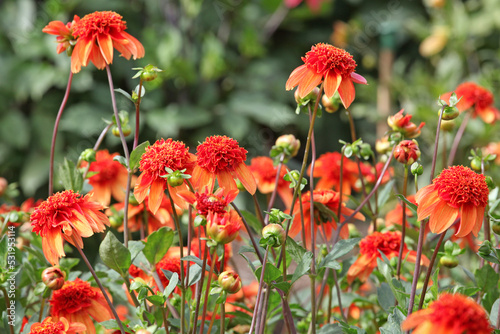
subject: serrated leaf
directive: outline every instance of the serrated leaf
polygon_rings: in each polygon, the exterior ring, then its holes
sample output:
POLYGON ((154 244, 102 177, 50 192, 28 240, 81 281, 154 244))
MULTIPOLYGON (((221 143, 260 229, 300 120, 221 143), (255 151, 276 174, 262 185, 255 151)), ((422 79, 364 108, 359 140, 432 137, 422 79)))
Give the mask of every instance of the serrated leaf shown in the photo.
POLYGON ((167 287, 165 287, 163 295, 164 295, 167 299, 170 295, 174 290, 179 282, 179 277, 177 273, 173 273, 171 277, 169 279, 169 283, 167 287))
POLYGON ((149 235, 147 241, 143 250, 143 253, 153 268, 161 260, 168 250, 173 242, 174 234, 173 230, 167 227, 163 227, 149 235))
POLYGON ((83 185, 83 176, 79 169, 76 168, 74 162, 65 158, 63 163, 59 167, 59 178, 62 183, 65 190, 72 190, 75 192, 81 192, 83 185))
POLYGON ((140 160, 147 147, 150 145, 149 141, 145 141, 137 146, 130 154, 130 167, 132 171, 136 170, 139 166, 140 162, 140 160))
POLYGON ((295 283, 298 279, 308 272, 313 256, 312 252, 308 251, 307 251, 302 258, 302 259, 298 264, 296 269, 292 277, 291 284, 295 283))
POLYGON ((112 232, 108 231, 105 238, 101 243, 99 249, 99 254, 104 264, 110 268, 114 270, 120 274, 120 276, 125 277, 131 264, 131 254, 128 248, 125 247, 116 237, 112 232))
POLYGON ((393 313, 389 315, 389 316, 386 323, 381 329, 380 327, 380 333, 383 334, 403 334, 403 331, 401 329, 401 324, 406 318, 399 308, 395 307, 397 308, 394 308, 393 313))

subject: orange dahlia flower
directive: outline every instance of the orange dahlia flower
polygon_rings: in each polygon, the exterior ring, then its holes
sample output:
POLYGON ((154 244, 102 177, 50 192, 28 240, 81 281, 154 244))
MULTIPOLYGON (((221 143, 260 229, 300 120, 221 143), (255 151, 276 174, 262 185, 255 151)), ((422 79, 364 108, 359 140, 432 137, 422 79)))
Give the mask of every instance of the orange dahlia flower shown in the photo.
POLYGON ((52 265, 57 265, 60 258, 66 255, 63 249, 63 239, 71 243, 76 247, 83 248, 83 242, 82 237, 89 237, 98 232, 103 232, 106 226, 110 225, 108 218, 100 210, 104 209, 102 205, 96 202, 91 201, 91 195, 81 196, 71 190, 67 190, 53 195, 39 205, 31 215, 31 219, 32 231, 41 236, 43 251, 46 258, 52 265))
POLYGON ((447 230, 454 222, 456 218, 460 218, 460 225, 455 235, 460 238, 466 236, 472 232, 476 237, 481 227, 486 206, 488 203, 489 190, 485 180, 485 176, 474 172, 470 168, 461 166, 453 166, 442 171, 440 175, 434 179, 432 184, 421 189, 416 193, 415 198, 418 204, 417 213, 419 222, 420 221, 430 216, 429 222, 430 230, 434 233, 441 233, 447 230))
POLYGON ((85 332, 86 328, 84 324, 77 322, 69 323, 67 319, 63 317, 59 318, 59 320, 47 317, 41 323, 37 322, 32 325, 28 334, 74 334, 81 333, 85 332))
MULTIPOLYGON (((377 266, 377 258, 381 258, 380 252, 384 253, 388 259, 390 259, 398 256, 401 243, 401 232, 387 232, 383 233, 379 232, 375 232, 362 239, 359 245, 360 247, 360 255, 348 270, 347 276, 347 280, 350 285, 357 277, 361 282, 365 282, 373 271, 377 266)), ((414 263, 416 260, 416 251, 409 251, 404 244, 403 253, 403 258, 407 258, 407 260, 414 263)), ((428 258, 422 255, 421 264, 428 266, 429 262, 428 258)))
POLYGON ((58 44, 57 47, 57 53, 59 54, 68 49, 68 54, 71 55, 70 50, 71 52, 73 47, 75 38, 73 35, 72 27, 80 20, 79 16, 75 15, 73 21, 69 22, 66 24, 60 21, 53 21, 43 28, 42 32, 58 36, 57 37, 56 40, 58 44))
MULTIPOLYGON (((315 190, 313 193, 313 201, 315 202, 314 215, 314 230, 316 233, 321 224, 322 228, 321 232, 323 233, 323 228, 328 239, 332 236, 332 232, 337 228, 337 224, 333 217, 326 212, 320 205, 325 207, 336 215, 338 211, 340 197, 338 192, 331 190, 315 190)), ((310 199, 311 193, 309 192, 303 194, 300 200, 302 202, 304 219, 305 247, 307 248, 311 241, 311 230, 310 209, 310 199)), ((294 219, 291 227, 289 231, 289 236, 294 237, 302 231, 299 202, 297 201, 293 210, 294 219)), ((344 216, 350 216, 354 211, 346 207, 342 202, 340 222, 344 221, 344 216)), ((342 228, 340 232, 340 237, 347 238, 349 234, 347 225, 342 228)), ((354 217, 359 220, 364 220, 365 219, 363 215, 358 212, 354 217)))
MULTIPOLYGON (((117 161, 112 159, 120 154, 116 153, 110 154, 107 150, 101 150, 96 152, 96 161, 90 162, 89 172, 95 174, 88 178, 90 184, 93 188, 93 199, 105 206, 109 205, 111 201, 111 195, 117 201, 124 201, 125 197, 125 192, 128 176, 127 169, 117 161)), ((81 167, 85 167, 88 163, 84 162, 81 167)))
MULTIPOLYGON (((375 184, 380 176, 382 171, 385 164, 379 161, 374 167, 368 163, 361 163, 361 170, 362 174, 366 181, 371 184, 375 184)), ((394 175, 394 171, 393 167, 389 167, 386 172, 382 178, 381 184, 387 183, 394 175)))
POLYGON ((236 238, 241 227, 241 219, 238 214, 235 210, 231 210, 222 214, 209 211, 207 218, 207 235, 213 240, 220 244, 228 244, 236 238))
POLYGON ((113 60, 113 48, 117 49, 125 59, 130 59, 131 55, 135 59, 144 57, 145 52, 144 48, 138 40, 126 32, 126 22, 122 20, 122 16, 112 11, 97 11, 83 17, 72 25, 72 34, 76 41, 71 58, 71 71, 76 74, 81 70, 81 66, 88 66, 89 59, 99 69, 104 69, 107 64, 111 64, 113 60))
POLYGON ((139 170, 142 172, 137 180, 134 190, 134 195, 139 203, 143 202, 149 191, 149 198, 148 207, 151 212, 156 213, 161 204, 164 191, 168 188, 170 195, 176 204, 181 207, 185 207, 184 201, 177 196, 177 192, 183 190, 190 190, 185 182, 179 186, 175 187, 171 187, 163 176, 167 175, 166 167, 176 172, 185 169, 185 174, 191 174, 197 157, 190 153, 183 142, 173 140, 170 138, 166 140, 162 139, 147 147, 141 158, 139 170))
POLYGON ((410 315, 402 324, 401 328, 405 331, 414 329, 413 334, 441 333, 452 334, 472 333, 477 334, 488 334, 493 333, 493 329, 490 324, 488 317, 484 309, 471 298, 458 294, 454 294, 442 293, 437 300, 430 303, 428 308, 420 310, 410 315))
POLYGON ((311 48, 302 59, 305 64, 298 67, 291 73, 289 78, 286 83, 286 89, 290 90, 297 86, 300 98, 304 98, 308 94, 317 86, 323 82, 325 95, 330 99, 338 90, 341 101, 346 109, 350 106, 355 97, 355 91, 353 82, 361 84, 367 84, 366 79, 360 75, 354 72, 357 65, 352 56, 344 50, 340 49, 328 44, 318 43, 311 48))
MULTIPOLYGON (((333 189, 340 192, 340 175, 341 153, 337 152, 329 152, 322 155, 316 160, 312 176, 320 178, 316 184, 315 188, 318 190, 325 189, 333 189)), ((353 188, 356 190, 360 189, 357 185, 359 178, 359 171, 356 163, 345 157, 343 157, 342 193, 345 194, 350 195, 353 188)), ((310 171, 310 167, 308 167, 308 171, 310 171)))
POLYGON ((96 333, 92 318, 98 322, 109 320, 113 318, 112 313, 101 291, 97 288, 91 287, 90 283, 77 278, 75 281, 66 281, 62 288, 53 292, 50 302, 51 307, 50 312, 51 316, 58 320, 65 318, 71 323, 83 323, 86 327, 86 331, 78 332, 81 334, 94 334, 96 333))
MULTIPOLYGON (((256 180, 258 190, 263 194, 268 194, 273 192, 276 186, 276 181, 277 167, 273 165, 273 161, 270 157, 261 156, 252 159, 249 167, 253 174, 256 180)), ((285 165, 281 168, 277 188, 277 192, 286 207, 290 207, 293 199, 293 194, 288 182, 286 182, 283 178, 287 173, 285 165)))
MULTIPOLYGON (((483 87, 471 82, 465 82, 458 86, 455 91, 457 98, 461 98, 456 107, 462 112, 474 107, 472 114, 474 118, 478 116, 486 123, 491 124, 500 118, 500 111, 494 107, 493 102, 494 102, 493 95, 490 91, 483 87)), ((441 96, 442 99, 449 102, 452 92, 449 92, 441 96)))
POLYGON ((224 188, 228 191, 237 189, 235 178, 239 179, 247 191, 253 195, 256 190, 256 182, 253 175, 245 163, 247 151, 239 145, 237 141, 226 136, 212 136, 206 138, 206 140, 197 147, 197 164, 193 172, 193 180, 194 186, 198 189, 202 189, 206 186, 210 192, 213 190, 216 178, 220 187, 224 188))
POLYGON ((185 200, 190 204, 196 209, 196 214, 199 215, 207 216, 209 212, 224 214, 228 209, 229 204, 234 201, 237 196, 239 192, 237 189, 227 191, 223 188, 218 188, 213 194, 206 186, 203 192, 198 192, 192 193, 191 191, 187 191, 179 192, 179 196, 185 200))

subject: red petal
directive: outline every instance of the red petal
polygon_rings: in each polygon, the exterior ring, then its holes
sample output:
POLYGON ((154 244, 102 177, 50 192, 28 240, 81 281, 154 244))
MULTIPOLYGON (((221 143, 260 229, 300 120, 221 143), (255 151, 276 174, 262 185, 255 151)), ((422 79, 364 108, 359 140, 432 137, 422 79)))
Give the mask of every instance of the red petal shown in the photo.
POLYGON ((338 90, 342 102, 345 108, 348 109, 355 97, 355 91, 354 86, 350 78, 342 78, 342 80, 338 90))
POLYGON ((361 84, 367 84, 367 80, 362 76, 354 72, 352 73, 351 74, 351 80, 356 83, 361 84))
POLYGON ((149 199, 148 206, 150 211, 155 215, 157 211, 161 204, 162 200, 163 192, 165 188, 165 180, 161 178, 159 178, 152 183, 149 195, 149 199))
POLYGON ((338 89, 342 81, 342 78, 340 74, 339 74, 334 71, 328 71, 325 77, 324 83, 324 87, 325 95, 329 98, 331 98, 335 93, 338 89))

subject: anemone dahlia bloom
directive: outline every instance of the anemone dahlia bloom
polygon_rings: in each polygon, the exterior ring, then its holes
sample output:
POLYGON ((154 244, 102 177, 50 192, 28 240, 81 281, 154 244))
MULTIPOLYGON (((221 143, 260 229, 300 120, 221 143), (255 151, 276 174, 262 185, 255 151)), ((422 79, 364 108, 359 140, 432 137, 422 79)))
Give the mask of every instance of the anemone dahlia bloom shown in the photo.
POLYGON ((137 180, 134 190, 134 195, 139 203, 143 202, 149 191, 149 197, 148 208, 155 214, 162 203, 162 196, 164 192, 168 187, 170 195, 176 204, 182 207, 185 206, 182 200, 177 196, 177 192, 183 190, 190 190, 185 182, 181 185, 176 187, 171 187, 163 176, 167 175, 166 168, 176 171, 186 169, 185 174, 191 174, 195 164, 196 158, 193 154, 189 153, 188 149, 183 142, 173 140, 170 138, 166 140, 162 139, 147 147, 141 158, 139 170, 142 172, 137 180))
MULTIPOLYGON (((321 233, 324 233, 328 239, 332 236, 332 232, 337 229, 337 224, 333 217, 322 208, 325 207, 336 215, 337 215, 339 206, 339 193, 332 190, 315 190, 313 193, 313 201, 315 202, 314 213, 314 224, 310 219, 310 192, 303 194, 300 200, 303 206, 304 228, 301 224, 299 200, 295 203, 293 214, 295 217, 289 232, 290 237, 294 237, 301 232, 303 228, 304 230, 306 240, 304 241, 307 248, 311 241, 311 224, 313 223, 315 233, 321 225, 321 233)), ((343 202, 341 205, 341 213, 340 222, 344 222, 344 216, 350 216, 354 211, 346 207, 343 202)), ((342 228, 340 232, 340 237, 347 238, 349 234, 347 225, 342 228)), ((364 221, 364 216, 358 212, 353 218, 364 221)))
POLYGON ((211 212, 208 213, 207 220, 207 235, 216 242, 220 244, 228 244, 236 238, 241 227, 241 219, 237 213, 233 210, 222 214, 211 212))
POLYGON ((305 64, 298 67, 291 73, 289 78, 286 83, 286 89, 290 90, 297 86, 300 99, 304 97, 308 94, 317 86, 323 82, 325 95, 330 99, 338 90, 341 101, 346 109, 350 106, 355 97, 355 91, 353 82, 361 84, 367 84, 366 79, 360 75, 354 72, 357 65, 352 56, 344 50, 340 49, 328 44, 318 43, 311 48, 302 59, 305 64))
MULTIPOLYGON (((461 84, 456 88, 455 93, 460 100, 456 106, 460 112, 466 111, 470 108, 475 107, 472 111, 472 115, 474 118, 478 116, 486 123, 491 124, 500 118, 500 111, 494 107, 494 96, 490 91, 483 87, 471 82, 466 82, 461 84)), ((448 102, 452 92, 449 92, 441 96, 442 99, 448 102)))
POLYGON ((58 44, 57 47, 57 53, 59 54, 68 49, 68 53, 70 50, 72 51, 75 39, 72 33, 72 27, 80 20, 79 16, 75 15, 73 21, 69 22, 65 24, 60 21, 53 21, 43 28, 42 32, 58 36, 57 37, 56 40, 58 44))
POLYGON ((460 334, 464 333, 485 334, 493 333, 493 329, 490 324, 486 311, 478 304, 470 298, 459 294, 454 294, 442 293, 438 299, 430 303, 428 308, 420 310, 410 315, 402 324, 401 328, 405 331, 414 329, 413 334, 441 333, 460 334))
POLYGON ((86 326, 84 324, 76 322, 70 324, 67 319, 63 317, 59 318, 59 320, 47 317, 41 323, 37 322, 32 325, 28 334, 75 334, 84 332, 86 330, 86 326))
POLYGON ((63 249, 63 239, 71 243, 76 247, 83 248, 83 242, 82 237, 89 237, 98 232, 103 232, 106 226, 110 225, 108 218, 100 210, 104 209, 102 205, 96 202, 91 201, 91 195, 81 196, 71 190, 67 190, 53 195, 39 205, 30 216, 32 228, 32 231, 41 236, 43 251, 46 258, 52 265, 57 265, 60 258, 66 255, 63 249))
POLYGON ((228 190, 232 190, 237 189, 235 178, 240 180, 242 184, 249 193, 253 195, 256 190, 256 182, 253 175, 245 163, 247 151, 238 145, 240 144, 235 140, 226 136, 212 136, 206 138, 206 140, 197 147, 197 164, 193 172, 193 180, 194 186, 198 189, 202 189, 206 186, 210 192, 213 190, 216 178, 219 186, 228 190))
POLYGON ((239 192, 237 189, 227 191, 223 188, 218 188, 213 194, 206 186, 203 192, 198 192, 192 193, 191 191, 187 191, 179 192, 178 195, 189 203, 195 207, 197 215, 207 216, 209 212, 224 214, 228 209, 229 204, 234 201, 237 196, 239 192))
MULTIPOLYGON (((271 158, 264 156, 260 156, 252 159, 249 167, 253 174, 256 180, 258 190, 263 194, 268 194, 273 192, 276 186, 277 167, 273 165, 273 161, 271 158)), ((277 192, 286 207, 290 207, 293 199, 293 193, 289 186, 289 183, 282 178, 287 174, 285 165, 283 166, 280 171, 277 187, 277 192)))
MULTIPOLYGON (((320 178, 315 187, 317 190, 328 189, 333 189, 340 192, 340 167, 342 155, 338 152, 329 152, 322 155, 316 160, 312 176, 320 178)), ((343 164, 342 189, 342 193, 349 195, 351 194, 352 189, 357 190, 360 188, 356 185, 359 179, 359 171, 356 163, 345 157, 343 157, 343 164)), ((310 171, 310 166, 307 170, 310 171)))
POLYGON ((66 318, 71 323, 78 322, 83 324, 87 327, 86 331, 79 332, 83 334, 89 333, 92 334, 96 333, 92 318, 98 322, 109 320, 114 317, 101 291, 97 288, 91 287, 90 283, 77 278, 75 281, 66 281, 62 288, 53 292, 50 302, 51 307, 50 312, 51 316, 56 319, 66 318))
POLYGON ((419 190, 415 196, 416 202, 418 203, 417 214, 420 221, 430 216, 429 222, 430 230, 434 233, 441 233, 447 230, 454 222, 458 218, 460 218, 460 225, 455 235, 458 237, 462 237, 466 236, 472 232, 476 237, 481 227, 486 206, 488 203, 489 190, 485 180, 485 176, 474 172, 470 168, 461 166, 453 166, 443 170, 439 176, 433 180, 433 183, 419 190))
MULTIPOLYGON (((350 285, 357 277, 361 282, 365 282, 376 267, 377 263, 376 259, 381 257, 380 251, 383 253, 390 259, 398 256, 401 243, 401 232, 387 232, 383 233, 375 232, 374 233, 364 238, 360 243, 360 255, 354 263, 350 267, 347 274, 347 280, 350 285)), ((409 251, 404 244, 403 253, 403 258, 407 258, 407 260, 414 263, 416 260, 416 251, 409 251)), ((422 254, 421 263, 424 265, 429 265, 429 259, 422 254)))
MULTIPOLYGON (((89 172, 95 174, 89 177, 89 183, 93 188, 93 199, 105 206, 109 205, 111 201, 111 196, 118 201, 124 201, 125 197, 125 191, 128 175, 126 168, 117 161, 112 159, 120 154, 116 153, 110 154, 108 150, 101 150, 96 152, 96 161, 90 162, 89 172)), ((85 162, 82 166, 87 166, 85 162)))
POLYGON ((144 57, 145 52, 143 46, 138 40, 126 32, 126 22, 122 20, 122 16, 112 11, 97 11, 83 17, 72 25, 72 34, 76 41, 71 58, 71 69, 73 73, 79 72, 82 66, 88 66, 89 59, 99 69, 104 69, 107 64, 111 64, 113 60, 113 48, 119 51, 124 58, 130 59, 131 55, 135 59, 144 57))

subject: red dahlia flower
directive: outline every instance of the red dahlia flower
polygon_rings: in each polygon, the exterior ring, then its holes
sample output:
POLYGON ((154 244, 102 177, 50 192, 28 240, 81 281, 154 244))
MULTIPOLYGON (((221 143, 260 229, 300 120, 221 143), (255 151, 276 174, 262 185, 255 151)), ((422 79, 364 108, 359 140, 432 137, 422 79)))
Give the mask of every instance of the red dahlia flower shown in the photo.
MULTIPOLYGON (((75 15, 73 21, 66 24, 60 21, 53 21, 43 28, 42 32, 58 36, 57 37, 56 40, 58 44, 57 47, 57 53, 59 54, 68 49, 72 51, 73 46, 75 42, 75 39, 72 33, 72 27, 80 20, 79 16, 75 15)), ((71 55, 71 54, 68 50, 68 54, 71 55)))
POLYGON ((256 182, 254 177, 245 163, 247 151, 239 145, 237 141, 226 136, 212 136, 207 138, 204 142, 197 147, 197 164, 193 172, 193 181, 194 185, 198 190, 207 187, 209 191, 213 190, 216 178, 220 187, 224 188, 228 191, 237 189, 235 178, 239 179, 247 191, 253 195, 256 190, 256 182))
POLYGON ((298 67, 291 73, 289 78, 286 83, 286 89, 290 90, 297 86, 299 97, 303 98, 313 90, 318 85, 323 82, 325 95, 330 99, 338 90, 342 103, 346 109, 350 106, 355 97, 355 92, 353 82, 361 84, 367 84, 366 79, 360 75, 354 72, 357 65, 352 56, 344 50, 340 49, 328 44, 318 43, 311 48, 302 59, 305 64, 298 67))
POLYGON ((228 244, 236 238, 241 227, 241 219, 237 213, 233 210, 221 214, 217 213, 209 212, 207 218, 207 235, 216 242, 220 244, 228 244))
MULTIPOLYGON (((253 174, 256 180, 258 190, 263 194, 268 194, 274 191, 276 184, 277 167, 273 163, 273 159, 263 156, 254 158, 253 158, 249 167, 253 174)), ((278 180, 277 192, 282 200, 286 207, 290 207, 293 199, 293 194, 288 182, 283 179, 287 172, 286 170, 286 166, 282 166, 278 180)))
MULTIPOLYGON (((493 106, 493 95, 490 91, 483 87, 471 82, 467 82, 459 85, 455 91, 457 98, 461 98, 456 107, 462 112, 470 108, 474 107, 473 114, 472 114, 474 118, 478 116, 486 123, 491 124, 500 118, 500 111, 493 106)), ((449 92, 440 97, 444 100, 448 102, 452 92, 449 92)))
POLYGON ((122 16, 112 11, 97 11, 83 17, 72 25, 72 34, 76 41, 71 58, 71 69, 73 73, 79 72, 82 66, 88 66, 89 59, 99 69, 104 69, 107 64, 111 64, 113 60, 113 48, 117 49, 125 59, 130 59, 131 55, 135 59, 144 57, 145 51, 141 43, 135 38, 126 32, 126 22, 122 20, 122 16))
POLYGON ((71 190, 67 190, 53 195, 43 202, 35 209, 30 218, 33 231, 42 237, 42 245, 44 254, 47 260, 53 265, 57 265, 60 258, 66 255, 63 249, 63 238, 72 244, 76 247, 83 248, 83 242, 82 237, 90 237, 96 232, 103 232, 106 226, 110 225, 108 218, 100 210, 104 209, 102 205, 96 202, 92 202, 90 195, 81 196, 71 190))
POLYGON ((185 174, 191 174, 197 157, 190 153, 183 142, 173 140, 170 138, 166 140, 162 139, 157 141, 152 145, 146 148, 146 152, 142 155, 139 168, 142 173, 137 180, 134 190, 134 195, 139 203, 143 202, 149 191, 149 197, 148 208, 155 214, 161 204, 163 194, 166 188, 169 187, 169 193, 176 204, 182 207, 185 206, 184 202, 177 196, 177 192, 183 190, 190 190, 185 182, 181 185, 176 187, 171 187, 163 176, 167 175, 166 168, 176 171, 186 169, 185 174))
MULTIPOLYGON (((118 201, 124 201, 125 197, 125 192, 128 176, 126 168, 117 161, 113 160, 114 157, 120 155, 117 153, 109 154, 108 150, 101 150, 96 153, 96 161, 90 163, 89 172, 97 173, 89 177, 89 183, 93 188, 93 199, 105 206, 109 205, 111 201, 111 196, 118 201)), ((86 163, 81 165, 86 167, 86 163)))
MULTIPOLYGON (((316 160, 312 176, 320 178, 315 187, 317 190, 324 189, 333 189, 340 192, 340 167, 342 155, 338 152, 329 152, 322 155, 316 160)), ((356 163, 345 157, 343 157, 342 193, 345 194, 350 195, 353 188, 356 190, 359 188, 356 184, 359 179, 359 171, 356 163)), ((310 166, 307 170, 310 171, 310 166)))
MULTIPOLYGON (((354 263, 350 267, 347 274, 347 280, 350 285, 357 277, 361 282, 365 282, 373 271, 377 266, 377 258, 381 258, 380 252, 384 253, 388 259, 390 259, 398 256, 401 243, 401 232, 386 232, 386 233, 374 232, 374 233, 364 238, 360 243, 360 255, 354 263)), ((408 261, 412 262, 416 261, 416 251, 409 251, 404 244, 403 253, 403 258, 407 258, 408 261)), ((422 264, 426 265, 430 264, 428 258, 423 255, 421 260, 422 264)))
POLYGON ((237 189, 227 191, 223 188, 218 188, 213 194, 206 186, 203 192, 197 192, 193 193, 190 191, 185 191, 179 192, 179 196, 185 200, 190 204, 194 206, 197 211, 196 214, 199 215, 207 216, 209 212, 215 213, 224 214, 228 209, 229 204, 234 201, 239 192, 237 189))
POLYGON ((493 329, 490 324, 485 310, 471 298, 458 294, 451 294, 445 293, 440 295, 438 299, 430 303, 428 308, 420 310, 410 315, 402 324, 402 330, 407 331, 414 329, 413 334, 443 333, 458 334, 466 333, 483 334, 488 334, 493 333, 493 329))
POLYGON ((432 184, 421 189, 416 193, 415 198, 418 205, 417 212, 419 221, 420 221, 430 216, 429 222, 430 230, 434 233, 441 233, 445 231, 454 223, 455 219, 460 218, 460 225, 455 235, 458 237, 462 237, 466 236, 472 232, 476 237, 481 227, 486 206, 488 203, 489 190, 485 180, 485 176, 474 172, 470 168, 461 166, 453 166, 442 171, 440 175, 434 179, 432 184))
MULTIPOLYGON (((315 206, 314 213, 314 224, 310 219, 310 191, 302 195, 301 200, 303 208, 304 222, 304 231, 306 239, 304 242, 306 247, 311 243, 311 224, 313 223, 315 233, 321 225, 321 233, 323 233, 323 228, 328 239, 332 236, 332 232, 337 228, 337 224, 333 217, 327 214, 319 207, 315 206)), ((340 197, 338 192, 331 190, 315 190, 313 193, 313 201, 323 205, 329 210, 331 210, 336 216, 338 211, 340 197)), ((293 215, 295 216, 291 227, 289 231, 289 236, 294 237, 300 233, 302 229, 300 214, 300 207, 298 201, 294 207, 293 215)), ((354 211, 346 207, 342 202, 340 222, 344 221, 344 216, 349 216, 354 211)), ((340 237, 345 238, 349 236, 348 228, 346 224, 340 232, 340 237)), ((354 217, 359 220, 364 220, 365 219, 363 215, 358 212, 354 217)), ((343 198, 347 199, 345 195, 343 198)))
POLYGON ((59 320, 47 317, 41 323, 37 322, 32 325, 28 334, 74 334, 81 333, 85 332, 86 328, 84 324, 77 322, 69 323, 67 319, 63 317, 59 318, 59 320))
POLYGON ((91 287, 90 283, 77 278, 75 281, 66 281, 62 288, 53 292, 50 302, 51 307, 50 312, 51 316, 55 319, 60 319, 65 318, 71 323, 79 322, 83 324, 87 327, 86 331, 78 332, 84 334, 88 333, 92 334, 96 333, 94 325, 91 317, 98 322, 109 320, 114 317, 101 291, 97 288, 91 287))

